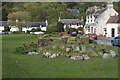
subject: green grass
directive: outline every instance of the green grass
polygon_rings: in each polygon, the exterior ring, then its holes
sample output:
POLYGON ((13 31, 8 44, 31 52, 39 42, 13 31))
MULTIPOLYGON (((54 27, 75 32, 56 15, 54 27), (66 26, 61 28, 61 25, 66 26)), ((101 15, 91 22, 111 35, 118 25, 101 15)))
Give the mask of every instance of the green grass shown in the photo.
MULTIPOLYGON (((71 60, 67 58, 60 58, 52 59, 44 58, 40 55, 32 55, 34 56, 20 54, 14 53, 13 52, 16 47, 21 46, 23 42, 27 44, 31 43, 32 42, 37 42, 39 35, 35 35, 17 34, 11 35, 3 35, 2 46, 2 59, 3 63, 2 68, 3 68, 3 72, 2 74, 4 78, 118 78, 118 58, 108 59, 97 58, 93 58, 87 61, 77 61, 71 60)), ((112 48, 112 46, 108 46, 108 48, 112 48)))

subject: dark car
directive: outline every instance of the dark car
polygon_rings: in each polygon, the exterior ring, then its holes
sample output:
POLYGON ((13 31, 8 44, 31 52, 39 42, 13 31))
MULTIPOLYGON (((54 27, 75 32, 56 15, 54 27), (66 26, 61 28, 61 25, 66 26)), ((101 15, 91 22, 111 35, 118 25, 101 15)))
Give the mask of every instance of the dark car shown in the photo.
POLYGON ((120 35, 111 40, 111 44, 114 46, 120 46, 120 35))
POLYGON ((72 31, 71 36, 77 36, 77 32, 73 32, 72 31))
POLYGON ((97 35, 94 33, 89 33, 88 35, 89 39, 93 39, 97 40, 97 35))

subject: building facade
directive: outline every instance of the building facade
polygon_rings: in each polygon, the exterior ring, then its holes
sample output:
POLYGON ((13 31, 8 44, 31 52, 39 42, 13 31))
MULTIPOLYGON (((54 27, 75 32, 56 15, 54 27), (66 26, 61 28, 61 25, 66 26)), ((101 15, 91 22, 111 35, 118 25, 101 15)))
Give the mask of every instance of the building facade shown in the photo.
POLYGON ((63 27, 65 31, 67 25, 68 27, 69 25, 69 28, 79 29, 77 28, 81 27, 83 28, 84 27, 84 23, 83 19, 79 20, 80 19, 60 19, 60 16, 58 21, 64 23, 64 26, 63 27))
POLYGON ((85 24, 84 31, 86 34, 91 33, 96 33, 98 35, 104 35, 102 36, 106 35, 106 33, 104 29, 105 29, 106 24, 111 16, 117 16, 118 15, 118 11, 117 13, 113 7, 113 3, 112 2, 108 2, 107 7, 97 11, 95 13, 91 14, 90 13, 87 17, 86 15, 86 20, 85 24))

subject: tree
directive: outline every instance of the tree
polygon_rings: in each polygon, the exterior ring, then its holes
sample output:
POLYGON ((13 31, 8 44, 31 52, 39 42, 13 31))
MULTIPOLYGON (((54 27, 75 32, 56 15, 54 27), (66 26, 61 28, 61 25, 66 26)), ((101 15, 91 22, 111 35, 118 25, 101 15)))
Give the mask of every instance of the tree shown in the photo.
POLYGON ((58 22, 56 26, 57 33, 58 32, 64 32, 64 27, 63 29, 64 24, 62 22, 58 22))
POLYGON ((31 16, 30 16, 28 12, 22 11, 18 11, 20 12, 13 12, 8 15, 8 25, 10 26, 14 26, 18 27, 20 31, 22 31, 22 27, 29 26, 31 16))
POLYGON ((68 32, 70 34, 72 34, 72 32, 76 32, 77 30, 74 28, 70 28, 68 32))
POLYGON ((65 28, 66 34, 70 33, 69 32, 70 27, 68 25, 67 24, 65 28))
POLYGON ((77 32, 80 34, 83 34, 84 32, 84 31, 82 27, 78 27, 80 28, 77 28, 77 32))
POLYGON ((7 21, 7 16, 8 14, 6 10, 4 9, 2 9, 2 21, 7 21))
POLYGON ((47 26, 47 33, 57 32, 55 31, 57 31, 56 26, 57 23, 54 23, 47 26))

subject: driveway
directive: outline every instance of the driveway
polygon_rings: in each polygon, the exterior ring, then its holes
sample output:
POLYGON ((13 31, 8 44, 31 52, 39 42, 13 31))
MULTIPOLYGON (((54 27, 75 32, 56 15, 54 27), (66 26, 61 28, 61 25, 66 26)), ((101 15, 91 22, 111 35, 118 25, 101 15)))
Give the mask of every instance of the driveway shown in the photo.
POLYGON ((98 37, 97 40, 96 40, 98 44, 102 44, 111 45, 111 40, 112 38, 100 37, 98 37))

